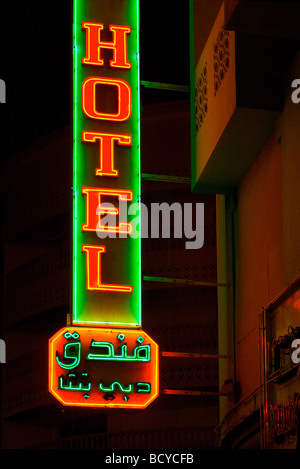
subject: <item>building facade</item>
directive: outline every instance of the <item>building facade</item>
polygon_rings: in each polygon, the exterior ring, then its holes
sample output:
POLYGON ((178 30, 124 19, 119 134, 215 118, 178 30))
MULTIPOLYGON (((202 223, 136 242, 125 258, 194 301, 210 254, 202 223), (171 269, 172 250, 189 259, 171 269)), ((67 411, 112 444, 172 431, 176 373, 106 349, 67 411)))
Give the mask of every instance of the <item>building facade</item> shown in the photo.
POLYGON ((187 449, 228 448, 294 449, 299 447, 299 384, 296 340, 300 339, 299 310, 300 281, 299 272, 300 199, 298 179, 300 162, 298 151, 300 108, 298 88, 300 80, 299 29, 297 23, 300 13, 300 2, 224 0, 192 0, 179 10, 165 0, 158 19, 153 2, 141 2, 141 154, 142 200, 149 207, 151 203, 204 203, 204 247, 186 250, 185 239, 159 237, 142 239, 142 294, 143 328, 160 346, 160 395, 147 409, 140 411, 110 409, 106 410, 63 407, 48 393, 47 358, 48 338, 67 324, 70 312, 71 262, 72 137, 68 119, 60 117, 58 127, 47 133, 43 125, 42 135, 18 150, 1 172, 1 243, 2 247, 1 338, 6 342, 6 363, 1 365, 1 444, 3 448, 187 449), (182 36, 174 34, 174 24, 182 24, 182 36), (188 77, 189 54, 190 58, 190 88, 188 77))
POLYGON ((192 43, 194 47, 192 62, 194 94, 194 141, 192 169, 194 191, 217 194, 217 247, 218 281, 228 285, 218 289, 219 352, 228 355, 228 360, 220 362, 219 374, 221 386, 231 393, 228 397, 220 396, 219 444, 221 448, 296 448, 299 416, 299 391, 298 364, 291 358, 296 346, 291 344, 299 335, 299 223, 300 197, 297 179, 300 161, 298 151, 299 106, 295 98, 299 67, 299 35, 297 23, 300 2, 259 2, 243 1, 205 2, 196 0, 190 3, 193 22, 192 43))
MULTIPOLYGON (((48 340, 58 330, 67 324, 70 313, 71 279, 72 132, 69 125, 48 132, 19 149, 3 169, 1 175, 1 203, 3 210, 1 225, 2 250, 1 335, 6 344, 6 363, 1 365, 1 445, 3 449, 37 448, 48 449, 150 449, 163 448, 184 449, 205 449, 215 447, 215 430, 218 423, 219 390, 218 377, 216 230, 216 212, 215 195, 208 194, 200 195, 191 193, 190 138, 190 102, 187 90, 188 82, 182 82, 182 74, 166 89, 166 83, 170 82, 169 69, 166 65, 160 78, 150 73, 158 73, 158 68, 150 65, 152 48, 148 46, 148 58, 142 62, 142 77, 150 81, 142 81, 141 139, 142 199, 147 206, 154 202, 204 204, 205 235, 204 246, 197 250, 184 248, 186 239, 168 238, 142 239, 142 294, 143 328, 160 346, 160 395, 146 410, 110 409, 106 410, 64 407, 48 392, 48 340)), ((184 15, 188 21, 188 7, 184 15)), ((188 65, 188 48, 185 61, 188 65)))

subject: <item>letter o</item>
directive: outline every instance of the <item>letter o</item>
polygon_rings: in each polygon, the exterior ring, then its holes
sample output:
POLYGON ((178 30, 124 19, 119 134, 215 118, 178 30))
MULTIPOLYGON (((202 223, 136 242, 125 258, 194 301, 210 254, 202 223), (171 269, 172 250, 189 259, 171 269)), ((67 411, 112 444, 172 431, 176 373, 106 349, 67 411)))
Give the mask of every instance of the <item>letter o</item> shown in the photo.
POLYGON ((95 77, 90 77, 85 79, 82 86, 82 107, 85 114, 89 117, 94 119, 116 121, 124 121, 130 118, 131 112, 131 89, 128 83, 125 81, 118 79, 95 77), (96 87, 98 84, 112 86, 116 86, 118 90, 118 113, 106 113, 96 110, 96 87))

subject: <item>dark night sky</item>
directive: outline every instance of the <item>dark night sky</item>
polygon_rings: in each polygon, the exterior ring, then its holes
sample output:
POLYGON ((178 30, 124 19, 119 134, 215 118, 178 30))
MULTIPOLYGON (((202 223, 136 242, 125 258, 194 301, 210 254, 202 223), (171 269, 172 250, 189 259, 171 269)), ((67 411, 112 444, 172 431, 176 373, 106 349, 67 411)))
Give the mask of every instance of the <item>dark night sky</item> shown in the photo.
MULTIPOLYGON (((0 105, 0 157, 1 167, 23 145, 52 130, 69 124, 71 104, 70 85, 72 26, 72 0, 53 0, 48 3, 32 0, 26 2, 18 0, 14 2, 1 2, 0 37, 0 79, 5 80, 7 93, 6 104, 0 105)), ((169 0, 141 0, 140 18, 141 22, 140 42, 141 60, 141 79, 168 83, 189 84, 188 27, 188 4, 186 0, 175 3, 169 0)), ((153 94, 144 93, 144 99, 150 101, 153 94)), ((155 96, 163 100, 158 91, 155 96)))

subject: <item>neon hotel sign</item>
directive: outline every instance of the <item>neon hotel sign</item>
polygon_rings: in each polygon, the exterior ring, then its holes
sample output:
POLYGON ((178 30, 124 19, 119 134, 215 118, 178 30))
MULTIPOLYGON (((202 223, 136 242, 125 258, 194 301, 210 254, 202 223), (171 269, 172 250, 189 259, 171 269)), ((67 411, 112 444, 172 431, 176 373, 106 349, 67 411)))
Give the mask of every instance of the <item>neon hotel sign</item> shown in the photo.
POLYGON ((120 222, 110 227, 101 223, 102 217, 108 213, 119 215, 119 202, 140 201, 140 113, 139 80, 139 0, 74 0, 73 61, 73 255, 72 312, 71 324, 57 332, 49 341, 49 391, 64 405, 97 407, 146 408, 158 396, 158 346, 141 328, 141 236, 129 236, 132 232, 132 223, 120 222), (107 237, 100 240, 96 233, 106 230, 116 233, 116 237, 107 237), (102 208, 105 202, 115 203, 115 208, 102 208))

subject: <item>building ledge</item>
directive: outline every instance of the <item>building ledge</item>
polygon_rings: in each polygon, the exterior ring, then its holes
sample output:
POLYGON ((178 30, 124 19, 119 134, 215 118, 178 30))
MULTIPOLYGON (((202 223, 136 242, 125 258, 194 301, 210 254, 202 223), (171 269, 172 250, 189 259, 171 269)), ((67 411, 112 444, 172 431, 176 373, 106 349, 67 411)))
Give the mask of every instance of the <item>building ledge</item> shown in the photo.
MULTIPOLYGON (((276 122, 283 108, 286 97, 285 74, 298 50, 298 43, 289 39, 273 36, 264 36, 254 35, 244 31, 227 30, 225 14, 223 3, 195 70, 194 85, 194 99, 192 106, 192 153, 192 188, 194 192, 224 194, 236 187, 259 154, 261 150, 276 129, 276 122)), ((244 1, 240 3, 261 3, 244 1)))
POLYGON ((300 40, 300 30, 299 26, 300 8, 299 2, 291 1, 286 1, 276 0, 274 1, 224 0, 225 10, 225 29, 248 34, 274 37, 295 40, 300 40))
POLYGON ((240 446, 242 441, 247 440, 247 435, 259 433, 260 421, 260 412, 261 392, 259 388, 256 391, 246 398, 238 402, 225 416, 223 420, 220 424, 217 430, 219 438, 219 446, 222 448, 237 448, 240 446))

